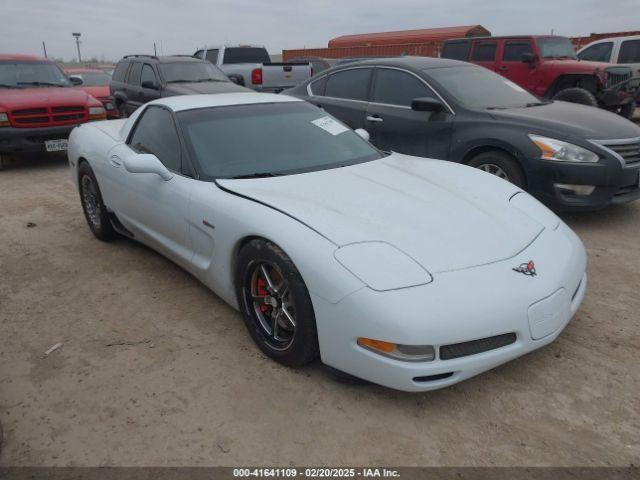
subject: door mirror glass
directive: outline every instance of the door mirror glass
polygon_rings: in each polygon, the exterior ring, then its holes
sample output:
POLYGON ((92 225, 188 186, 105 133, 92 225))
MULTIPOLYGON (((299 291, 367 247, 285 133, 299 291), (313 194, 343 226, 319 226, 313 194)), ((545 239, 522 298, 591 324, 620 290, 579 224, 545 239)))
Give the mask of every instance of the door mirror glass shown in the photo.
POLYGON ((359 128, 355 130, 355 132, 356 134, 366 141, 368 141, 370 140, 370 136, 367 130, 360 128, 359 128))
POLYGON ((69 79, 74 86, 78 86, 83 84, 83 81, 81 77, 77 76, 70 76, 69 79))
POLYGON ((529 52, 526 52, 522 54, 522 61, 523 63, 532 64, 535 62, 535 56, 533 53, 529 52))
POLYGON ((165 167, 155 155, 151 154, 132 154, 123 161, 123 164, 126 170, 131 173, 141 173, 156 174, 160 176, 163 180, 167 181, 172 179, 174 175, 165 167))
POLYGON ((413 99, 411 105, 411 109, 415 111, 430 112, 439 112, 444 110, 444 106, 440 100, 438 99, 426 97, 422 97, 413 99))

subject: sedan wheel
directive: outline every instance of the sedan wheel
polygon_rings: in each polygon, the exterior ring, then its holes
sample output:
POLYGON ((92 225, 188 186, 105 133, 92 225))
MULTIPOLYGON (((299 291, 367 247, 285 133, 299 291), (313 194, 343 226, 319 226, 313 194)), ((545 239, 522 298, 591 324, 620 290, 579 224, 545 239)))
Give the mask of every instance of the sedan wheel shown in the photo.
POLYGON ((497 176, 505 180, 509 181, 509 178, 507 174, 503 169, 496 165, 491 163, 483 164, 476 167, 479 169, 497 176))
POLYGON ((260 239, 256 239, 247 243, 240 251, 236 260, 235 283, 238 302, 247 329, 255 342, 266 355, 288 366, 299 367, 312 361, 318 356, 319 350, 314 311, 308 291, 300 274, 290 258, 276 244, 260 239))
POLYGON ((503 151, 493 150, 495 151, 485 151, 473 157, 468 163, 468 165, 474 167, 508 181, 517 186, 524 189, 526 184, 525 177, 521 167, 515 158, 509 154, 503 151))

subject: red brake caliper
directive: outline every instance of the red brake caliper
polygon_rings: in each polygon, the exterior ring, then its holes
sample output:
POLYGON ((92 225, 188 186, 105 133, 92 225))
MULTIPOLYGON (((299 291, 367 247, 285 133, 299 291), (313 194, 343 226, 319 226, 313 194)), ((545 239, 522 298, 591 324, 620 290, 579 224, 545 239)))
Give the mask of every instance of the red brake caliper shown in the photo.
MULTIPOLYGON (((264 279, 258 277, 257 282, 257 291, 258 295, 262 296, 266 296, 268 295, 268 291, 266 289, 266 283, 264 279)), ((271 306, 266 304, 261 304, 260 307, 261 312, 265 313, 266 312, 271 308, 271 306)))

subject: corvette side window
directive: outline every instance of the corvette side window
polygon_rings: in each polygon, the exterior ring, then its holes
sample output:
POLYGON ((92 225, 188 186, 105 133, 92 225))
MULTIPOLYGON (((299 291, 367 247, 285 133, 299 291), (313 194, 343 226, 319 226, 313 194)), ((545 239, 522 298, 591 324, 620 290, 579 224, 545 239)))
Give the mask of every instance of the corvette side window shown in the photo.
POLYGON ((148 153, 153 154, 170 170, 179 172, 181 167, 181 151, 179 139, 172 116, 166 109, 158 107, 148 107, 139 120, 129 141, 130 147, 138 153, 148 153))

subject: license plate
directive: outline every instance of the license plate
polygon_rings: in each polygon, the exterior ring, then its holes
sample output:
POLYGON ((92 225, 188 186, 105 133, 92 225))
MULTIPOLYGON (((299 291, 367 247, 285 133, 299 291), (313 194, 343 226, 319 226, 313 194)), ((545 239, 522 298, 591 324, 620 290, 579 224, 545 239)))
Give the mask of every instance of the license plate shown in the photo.
POLYGON ((45 147, 47 152, 62 151, 67 150, 68 146, 68 139, 58 139, 56 140, 51 140, 45 141, 45 147))

